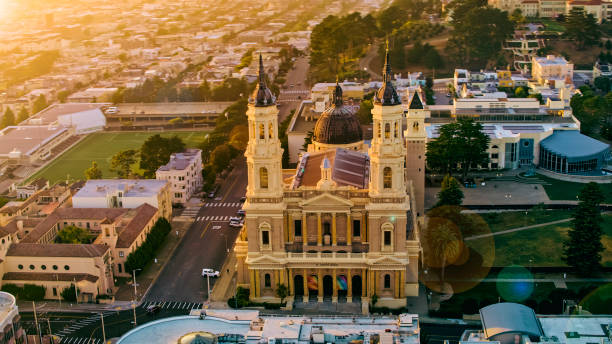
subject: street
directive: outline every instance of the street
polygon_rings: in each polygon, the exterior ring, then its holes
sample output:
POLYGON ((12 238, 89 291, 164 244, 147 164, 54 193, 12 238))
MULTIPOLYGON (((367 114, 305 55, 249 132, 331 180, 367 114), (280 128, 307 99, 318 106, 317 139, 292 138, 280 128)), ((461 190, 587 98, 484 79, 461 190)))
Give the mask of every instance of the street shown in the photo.
POLYGON ((279 124, 290 114, 291 110, 296 110, 303 99, 309 98, 310 91, 309 86, 307 83, 307 76, 309 68, 309 56, 304 56, 296 59, 292 69, 288 71, 285 84, 281 89, 277 101, 279 112, 279 124))
MULTIPOLYGON (((192 213, 189 209, 183 210, 195 219, 193 223, 170 259, 145 297, 145 301, 152 302, 166 302, 170 301, 185 302, 204 302, 207 297, 207 280, 201 275, 203 267, 219 270, 227 257, 227 250, 231 250, 234 242, 239 232, 238 228, 229 227, 227 219, 231 216, 237 216, 236 212, 241 208, 240 198, 244 196, 247 183, 246 166, 243 158, 238 158, 239 165, 235 167, 222 185, 216 196, 221 198, 218 202, 208 198, 203 205, 192 213), (217 230, 216 226, 221 226, 217 230)), ((210 278, 211 289, 214 284, 216 278, 210 278)))

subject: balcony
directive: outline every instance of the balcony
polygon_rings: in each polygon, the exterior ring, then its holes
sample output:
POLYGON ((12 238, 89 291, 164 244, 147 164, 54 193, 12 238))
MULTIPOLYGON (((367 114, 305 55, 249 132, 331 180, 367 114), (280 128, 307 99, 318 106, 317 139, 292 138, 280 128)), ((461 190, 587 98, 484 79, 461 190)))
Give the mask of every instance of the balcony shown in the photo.
POLYGON ((332 262, 336 262, 336 260, 366 260, 366 253, 337 252, 311 252, 295 253, 289 252, 288 255, 289 260, 303 261, 306 260, 313 261, 332 262))
POLYGON ((305 251, 330 251, 332 250, 339 254, 342 254, 342 252, 363 253, 369 252, 369 244, 365 243, 361 243, 357 242, 350 245, 342 242, 338 242, 337 246, 328 245, 324 245, 318 246, 316 242, 309 243, 305 247, 302 242, 296 242, 294 243, 285 244, 285 251, 291 253, 301 253, 305 251))

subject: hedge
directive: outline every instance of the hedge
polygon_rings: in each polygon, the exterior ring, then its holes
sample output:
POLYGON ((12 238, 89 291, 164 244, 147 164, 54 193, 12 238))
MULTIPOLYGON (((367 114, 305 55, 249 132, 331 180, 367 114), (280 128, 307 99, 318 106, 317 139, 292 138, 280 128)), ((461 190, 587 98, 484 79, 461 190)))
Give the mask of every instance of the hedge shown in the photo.
POLYGON ((140 247, 139 247, 133 252, 128 255, 125 265, 125 271, 130 272, 134 270, 140 269, 137 274, 154 258, 156 252, 163 243, 166 237, 172 228, 168 220, 162 217, 157 220, 147 237, 140 247))
POLYGON ((4 284, 1 290, 9 293, 15 296, 19 300, 35 301, 39 301, 44 300, 45 295, 46 291, 45 287, 32 284, 25 284, 22 288, 14 284, 4 284))

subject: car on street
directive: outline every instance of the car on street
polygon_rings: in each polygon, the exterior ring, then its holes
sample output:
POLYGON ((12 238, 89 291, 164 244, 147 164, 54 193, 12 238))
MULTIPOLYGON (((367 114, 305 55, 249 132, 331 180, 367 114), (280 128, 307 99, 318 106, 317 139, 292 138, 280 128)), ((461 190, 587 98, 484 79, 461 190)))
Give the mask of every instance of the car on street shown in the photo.
POLYGON ((208 193, 208 198, 213 198, 215 197, 215 193, 216 192, 212 191, 208 193))
POLYGON ((237 215, 241 216, 245 216, 246 213, 245 212, 243 209, 239 209, 238 211, 237 209, 237 215))
POLYGON ((207 268, 203 268, 202 271, 202 276, 205 277, 219 277, 219 271, 216 271, 212 269, 207 268))
POLYGON ((229 226, 235 228, 241 228, 243 225, 244 224, 243 221, 237 220, 232 220, 234 221, 230 221, 229 226))
POLYGON ((451 98, 449 97, 451 97, 451 93, 447 93, 446 96, 447 97, 451 98))
POLYGON ((161 309, 161 307, 160 306, 156 304, 152 304, 152 305, 147 306, 146 310, 147 314, 152 315, 157 314, 161 309))
POLYGON ((230 217, 229 220, 230 222, 234 221, 238 221, 238 222, 242 220, 240 217, 230 217))
POLYGON ((244 196, 240 198, 240 202, 244 203, 246 200, 246 196, 245 198, 244 196))
POLYGON ((219 197, 215 197, 214 200, 217 201, 221 201, 222 199, 222 197, 218 196, 219 197))

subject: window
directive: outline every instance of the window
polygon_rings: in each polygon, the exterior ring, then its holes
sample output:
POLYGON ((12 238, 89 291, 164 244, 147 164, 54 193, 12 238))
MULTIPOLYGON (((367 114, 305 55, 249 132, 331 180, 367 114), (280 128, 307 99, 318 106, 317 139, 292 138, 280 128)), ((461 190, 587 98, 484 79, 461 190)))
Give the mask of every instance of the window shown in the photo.
POLYGON ((385 274, 384 277, 384 288, 387 289, 391 288, 391 276, 389 274, 385 274))
POLYGON ((498 159, 499 155, 498 153, 492 153, 491 156, 492 159, 498 159))
POLYGON ((69 265, 65 265, 64 268, 65 270, 69 270, 70 269, 69 265))
POLYGON ((19 264, 18 267, 19 270, 22 270, 24 266, 21 264, 19 264))
POLYGON ((302 221, 300 220, 294 220, 294 236, 302 236, 302 221))
POLYGON ((390 132, 391 130, 390 125, 391 124, 387 123, 385 125, 385 139, 389 139, 390 137, 390 132))
POLYGON ((394 125, 394 137, 397 138, 399 137, 399 126, 396 122, 394 125))
POLYGON ((267 168, 263 167, 261 167, 260 170, 260 188, 265 189, 269 188, 268 187, 268 173, 267 168))
POLYGON ((57 290, 54 286, 53 289, 53 296, 57 296, 57 290))
POLYGON ((119 251, 119 257, 124 257, 124 252, 123 251, 119 251))
POLYGON ((41 269, 44 270, 46 270, 47 266, 46 268, 46 265, 41 265, 41 269))
POLYGON ((116 265, 118 266, 118 272, 121 273, 122 273, 122 265, 120 264, 116 265))
POLYGON ((270 288, 271 286, 271 279, 270 274, 265 274, 264 279, 264 284, 266 288, 270 288))
POLYGON ((262 232, 262 244, 267 246, 268 245, 270 244, 269 231, 265 230, 263 231, 262 232))
POLYGON ((34 270, 35 268, 35 266, 34 265, 30 265, 29 268, 30 270, 34 270))
POLYGON ((377 127, 377 137, 380 138, 381 138, 381 131, 382 125, 380 122, 379 125, 377 127))
POLYGON ((392 188, 392 169, 389 167, 385 167, 383 171, 383 187, 386 189, 388 189, 392 188))
POLYGON ((387 230, 388 231, 384 231, 384 245, 386 246, 390 246, 391 244, 391 231, 387 230))
POLYGON ((52 266, 53 270, 58 270, 58 266, 56 265, 54 265, 52 266))
POLYGON ((273 137, 273 130, 274 128, 271 122, 270 124, 269 122, 268 126, 269 138, 272 139, 273 137))
POLYGON ((264 125, 263 123, 259 125, 259 137, 261 140, 265 139, 265 130, 264 125))
POLYGON ((353 236, 356 237, 360 236, 360 220, 353 220, 353 236))

